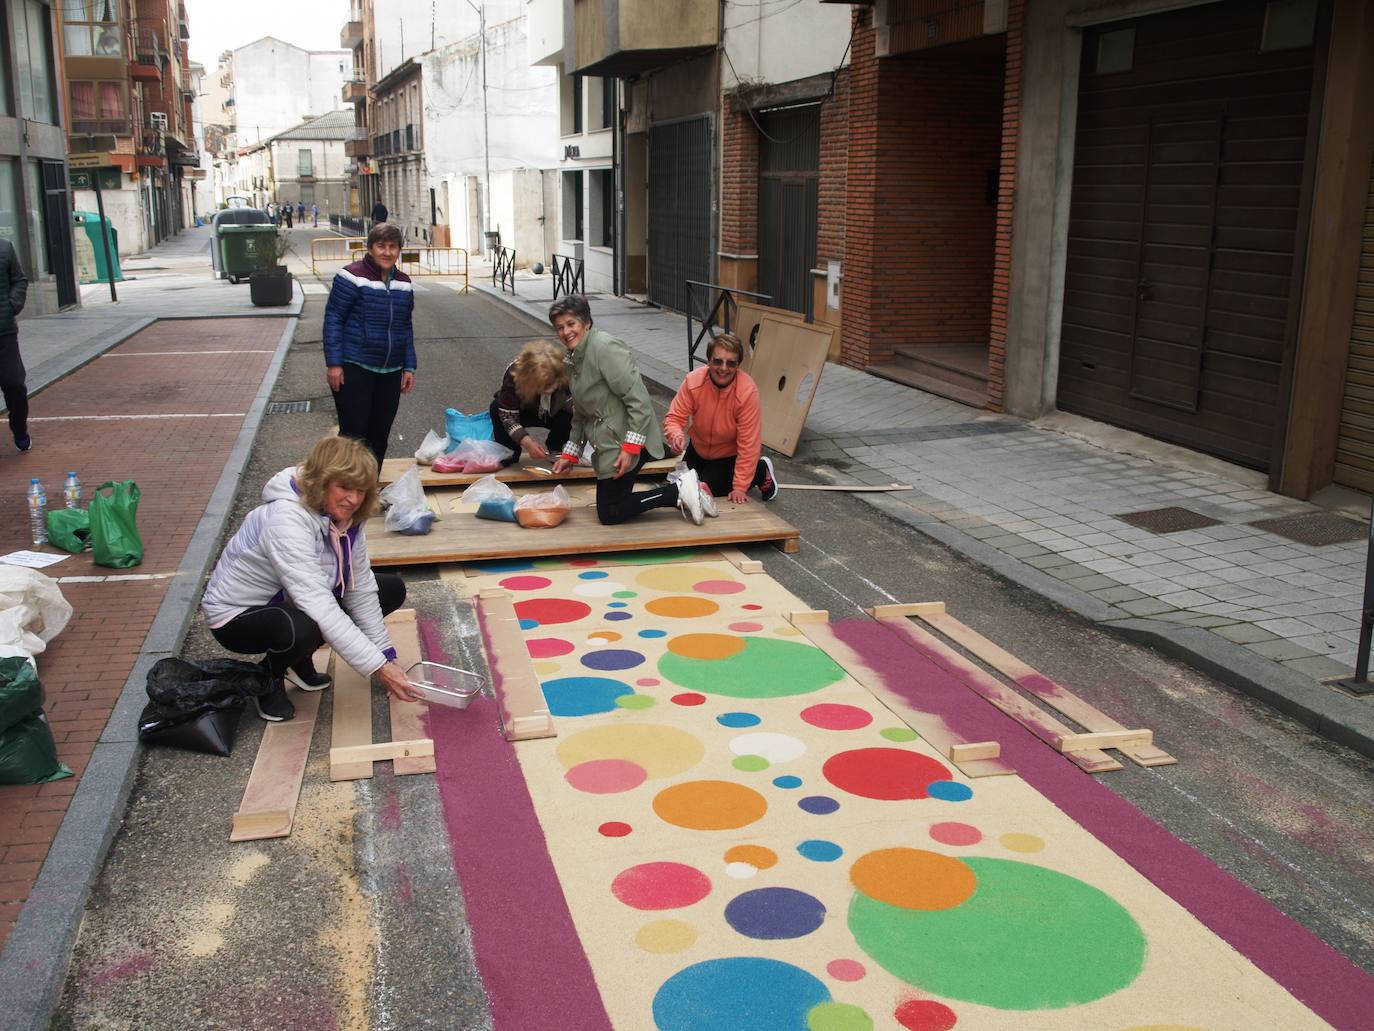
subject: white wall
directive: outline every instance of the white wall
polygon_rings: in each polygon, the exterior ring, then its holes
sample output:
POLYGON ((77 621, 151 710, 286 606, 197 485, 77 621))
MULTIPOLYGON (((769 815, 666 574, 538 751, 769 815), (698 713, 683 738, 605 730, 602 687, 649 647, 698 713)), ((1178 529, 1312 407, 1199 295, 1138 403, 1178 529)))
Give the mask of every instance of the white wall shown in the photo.
POLYGON ((343 109, 342 90, 343 82, 352 78, 353 59, 350 50, 333 51, 314 51, 308 53, 309 84, 308 95, 310 116, 317 116, 333 110, 343 109))
POLYGON ((254 146, 272 136, 292 128, 309 118, 342 108, 342 82, 351 76, 351 58, 347 51, 308 52, 272 37, 268 37, 234 50, 234 84, 237 145, 241 148, 254 146), (341 63, 345 70, 341 75, 337 69, 341 63))
MULTIPOLYGON (((461 43, 478 32, 479 14, 463 0, 385 0, 374 5, 373 13, 378 79, 383 78, 406 60, 461 43)), ((519 17, 524 13, 524 0, 485 0, 486 21, 488 28, 519 17)))
POLYGON ((730 60, 723 68, 724 88, 728 90, 737 86, 736 74, 746 80, 782 83, 833 70, 839 65, 851 33, 850 6, 838 4, 805 3, 798 5, 767 6, 754 2, 724 0, 722 17, 724 44, 730 60))
POLYGON ((556 64, 561 58, 564 43, 563 34, 563 0, 525 0, 525 17, 528 28, 528 60, 530 64, 556 64))

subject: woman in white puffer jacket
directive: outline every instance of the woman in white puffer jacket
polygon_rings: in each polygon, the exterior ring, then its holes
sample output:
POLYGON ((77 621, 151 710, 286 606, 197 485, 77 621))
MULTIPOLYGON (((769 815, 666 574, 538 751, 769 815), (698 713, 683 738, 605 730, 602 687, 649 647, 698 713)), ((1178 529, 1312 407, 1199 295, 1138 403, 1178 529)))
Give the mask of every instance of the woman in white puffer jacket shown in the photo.
POLYGON ((382 618, 403 604, 406 586, 399 576, 371 571, 363 525, 378 506, 377 463, 367 444, 350 438, 326 437, 317 443, 302 466, 279 471, 263 489, 264 504, 250 512, 221 555, 202 598, 201 608, 213 636, 225 649, 240 653, 265 653, 263 664, 276 680, 273 692, 255 700, 261 717, 271 721, 291 720, 295 709, 285 693, 285 678, 309 692, 330 686, 329 676, 314 671, 311 656, 326 641, 339 657, 365 677, 375 673, 390 693, 407 701, 417 698, 397 659, 382 618))

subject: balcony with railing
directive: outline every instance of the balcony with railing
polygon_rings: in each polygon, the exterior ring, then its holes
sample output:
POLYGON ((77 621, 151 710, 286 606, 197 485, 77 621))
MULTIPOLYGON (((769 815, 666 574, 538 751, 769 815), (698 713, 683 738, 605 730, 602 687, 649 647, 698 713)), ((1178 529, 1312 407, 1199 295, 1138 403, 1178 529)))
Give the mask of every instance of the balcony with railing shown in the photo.
POLYGON ((344 147, 345 155, 350 158, 369 157, 373 152, 372 144, 366 126, 356 126, 352 131, 352 135, 345 140, 344 147))
POLYGON ((712 0, 681 0, 674 4, 664 4, 659 0, 573 0, 571 6, 574 20, 573 31, 565 35, 574 45, 565 49, 564 58, 569 71, 606 76, 623 76, 641 73, 694 54, 707 52, 720 44, 719 4, 712 0))
POLYGON ((132 79, 143 82, 160 82, 162 78, 162 69, 169 56, 162 37, 154 31, 144 29, 134 34, 133 60, 129 66, 129 74, 132 79))
POLYGON ((365 102, 368 95, 367 84, 362 80, 358 79, 346 80, 342 89, 342 98, 345 103, 358 103, 365 102))
POLYGON ((351 49, 361 46, 363 42, 364 26, 362 20, 351 20, 343 24, 340 39, 340 47, 346 49, 351 49))

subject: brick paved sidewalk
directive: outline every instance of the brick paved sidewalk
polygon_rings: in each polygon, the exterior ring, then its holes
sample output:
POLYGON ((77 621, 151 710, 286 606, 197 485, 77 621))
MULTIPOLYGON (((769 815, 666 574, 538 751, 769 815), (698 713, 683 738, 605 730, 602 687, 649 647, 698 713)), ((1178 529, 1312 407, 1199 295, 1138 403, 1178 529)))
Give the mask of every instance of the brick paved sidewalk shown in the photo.
POLYGON ((134 479, 140 486, 139 528, 146 549, 143 564, 129 571, 95 567, 88 555, 72 556, 44 571, 55 578, 75 611, 71 623, 37 659, 59 755, 77 776, 42 786, 0 786, 0 947, 4 944, 35 881, 75 791, 206 507, 275 353, 286 322, 270 317, 157 322, 31 399, 32 452, 15 453, 6 438, 0 453, 0 509, 12 516, 0 522, 0 554, 29 546, 24 494, 31 476, 41 477, 52 504, 61 504, 61 487, 66 470, 77 470, 87 496, 105 480, 134 479))

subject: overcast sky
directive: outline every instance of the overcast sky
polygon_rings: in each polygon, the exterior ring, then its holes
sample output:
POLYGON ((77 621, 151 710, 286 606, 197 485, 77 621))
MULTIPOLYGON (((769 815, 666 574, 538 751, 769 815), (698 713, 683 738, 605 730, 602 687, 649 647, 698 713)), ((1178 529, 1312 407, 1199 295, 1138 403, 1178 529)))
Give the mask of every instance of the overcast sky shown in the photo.
POLYGON ((339 50, 340 32, 351 10, 348 0, 270 0, 185 0, 188 14, 190 35, 189 48, 191 59, 213 70, 221 52, 238 47, 270 34, 305 50, 339 50))

